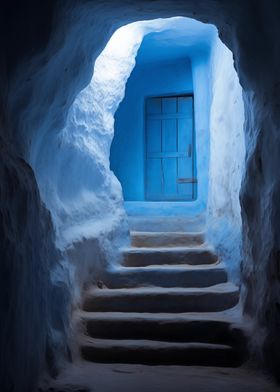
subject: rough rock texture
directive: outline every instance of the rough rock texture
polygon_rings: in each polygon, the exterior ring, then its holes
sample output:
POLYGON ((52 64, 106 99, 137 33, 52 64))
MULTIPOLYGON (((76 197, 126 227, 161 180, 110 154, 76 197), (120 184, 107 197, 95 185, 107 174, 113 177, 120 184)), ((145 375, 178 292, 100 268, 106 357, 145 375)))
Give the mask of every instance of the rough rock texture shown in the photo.
POLYGON ((279 117, 280 113, 279 100, 279 73, 275 70, 279 68, 280 59, 277 49, 278 48, 280 4, 274 1, 259 2, 255 9, 255 13, 250 13, 250 4, 246 5, 249 9, 244 10, 242 23, 245 39, 241 41, 238 50, 237 45, 241 39, 242 29, 238 29, 235 50, 237 66, 244 91, 245 111, 245 133, 246 161, 245 174, 241 190, 241 209, 243 221, 244 259, 242 271, 245 307, 245 312, 249 313, 255 321, 256 330, 253 336, 252 346, 256 351, 257 357, 263 359, 265 364, 270 368, 279 379, 280 349, 279 330, 280 320, 279 247, 280 243, 279 230, 279 163, 279 117))
POLYGON ((68 110, 76 95, 89 83, 92 72, 93 62, 114 31, 120 26, 136 20, 179 15, 193 17, 216 25, 223 41, 232 51, 243 91, 245 110, 245 138, 246 160, 241 195, 241 210, 243 222, 244 248, 242 274, 245 309, 255 320, 255 329, 252 344, 258 358, 276 374, 279 367, 280 342, 279 337, 280 314, 279 307, 279 252, 280 240, 278 226, 280 210, 279 195, 279 108, 279 25, 280 5, 277 0, 228 0, 179 0, 133 1, 123 0, 58 2, 54 1, 37 2, 29 0, 23 4, 19 2, 4 2, 0 22, 2 46, 4 53, 1 57, 1 156, 0 220, 1 234, 1 327, 0 331, 1 347, 1 388, 8 390, 13 386, 13 391, 30 392, 42 370, 47 356, 52 367, 57 357, 55 342, 51 339, 47 349, 46 342, 49 328, 63 331, 57 340, 61 345, 66 337, 65 327, 68 323, 66 305, 70 290, 64 290, 68 280, 69 268, 59 268, 60 255, 54 248, 54 235, 48 214, 42 205, 32 170, 18 156, 35 165, 37 146, 47 142, 50 133, 60 132, 64 127, 68 110), (60 273, 49 273, 58 267, 60 273))
POLYGON ((0 252, 1 256, 0 273, 0 342, 1 352, 0 363, 1 387, 2 391, 21 390, 32 390, 34 384, 45 366, 45 360, 49 365, 52 372, 56 372, 56 359, 59 353, 67 352, 67 338, 69 326, 69 313, 70 295, 68 270, 64 268, 64 262, 61 255, 54 245, 54 233, 50 215, 41 202, 35 180, 31 168, 21 159, 14 156, 9 152, 6 143, 1 140, 0 149, 1 153, 0 172, 0 252))
POLYGON ((174 366, 153 366, 137 365, 115 364, 94 364, 86 362, 77 362, 79 363, 69 367, 63 372, 58 380, 53 380, 52 389, 48 388, 42 390, 45 392, 88 392, 95 389, 100 392, 116 391, 116 384, 118 387, 118 391, 129 392, 169 392, 174 390, 174 386, 176 386, 176 392, 186 392, 186 387, 192 392, 237 392, 275 392, 279 391, 279 387, 264 377, 259 372, 246 368, 231 368, 225 369, 221 368, 174 366))
POLYGON ((208 241, 215 246, 216 250, 220 257, 226 264, 230 276, 236 283, 240 283, 240 271, 242 240, 242 226, 239 196, 245 161, 244 118, 244 106, 241 87, 233 64, 232 53, 217 39, 213 46, 211 58, 211 66, 212 80, 211 84, 212 94, 212 101, 210 111, 210 150, 209 183, 207 222, 207 233, 208 241))
POLYGON ((2 391, 32 391, 47 364, 53 375, 56 371, 59 353, 67 354, 68 342, 70 293, 68 269, 64 269, 64 259, 54 244, 54 232, 50 215, 42 203, 34 175, 30 166, 19 156, 15 140, 11 141, 15 129, 13 119, 9 115, 10 107, 8 101, 12 94, 9 85, 18 63, 22 58, 24 51, 29 54, 45 44, 45 37, 49 32, 49 19, 51 11, 46 5, 40 9, 46 20, 40 24, 36 22, 37 15, 34 8, 35 20, 30 9, 19 9, 21 20, 17 20, 11 11, 4 14, 5 24, 1 18, 1 39, 6 38, 3 48, 5 56, 1 55, 0 68, 1 72, 0 81, 1 86, 0 101, 0 222, 0 345, 1 349, 0 360, 0 383, 2 391), (14 33, 24 28, 24 17, 30 17, 31 28, 19 37, 14 33), (34 29, 38 37, 30 44, 29 38, 33 36, 34 29), (11 23, 11 30, 6 28, 11 23), (15 30, 17 22, 19 30, 15 30))

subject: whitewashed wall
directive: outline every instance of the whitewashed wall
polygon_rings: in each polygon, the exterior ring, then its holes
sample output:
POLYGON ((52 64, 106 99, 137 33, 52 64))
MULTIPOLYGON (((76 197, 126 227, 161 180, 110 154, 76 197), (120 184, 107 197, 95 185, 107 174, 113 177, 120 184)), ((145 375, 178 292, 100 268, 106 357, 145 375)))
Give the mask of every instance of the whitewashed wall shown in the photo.
POLYGON ((225 262, 231 278, 239 283, 240 271, 242 239, 242 227, 239 195, 245 162, 244 117, 244 106, 241 88, 237 74, 234 68, 232 53, 220 40, 216 40, 213 45, 211 68, 212 103, 210 109, 210 154, 209 177, 209 189, 207 219, 207 231, 208 241, 214 245, 221 259, 225 262))

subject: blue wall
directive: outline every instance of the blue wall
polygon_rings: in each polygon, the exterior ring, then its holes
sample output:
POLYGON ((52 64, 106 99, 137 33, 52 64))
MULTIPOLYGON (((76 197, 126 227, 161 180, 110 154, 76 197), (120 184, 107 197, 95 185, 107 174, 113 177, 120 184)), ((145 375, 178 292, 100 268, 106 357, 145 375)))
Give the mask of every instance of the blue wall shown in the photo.
POLYGON ((205 210, 208 199, 209 172, 210 138, 210 118, 211 96, 211 85, 212 81, 211 58, 209 50, 204 52, 192 55, 192 67, 193 77, 194 99, 195 128, 196 142, 196 164, 198 184, 197 211, 205 210))
POLYGON ((111 149, 111 153, 110 160, 112 169, 122 185, 124 199, 128 201, 140 201, 145 200, 145 191, 144 187, 145 177, 145 153, 144 136, 145 132, 144 125, 144 113, 145 98, 149 96, 156 96, 172 94, 193 93, 193 87, 191 63, 188 58, 175 59, 172 61, 146 63, 138 61, 138 55, 136 65, 127 83, 125 97, 115 115, 115 133, 111 149))

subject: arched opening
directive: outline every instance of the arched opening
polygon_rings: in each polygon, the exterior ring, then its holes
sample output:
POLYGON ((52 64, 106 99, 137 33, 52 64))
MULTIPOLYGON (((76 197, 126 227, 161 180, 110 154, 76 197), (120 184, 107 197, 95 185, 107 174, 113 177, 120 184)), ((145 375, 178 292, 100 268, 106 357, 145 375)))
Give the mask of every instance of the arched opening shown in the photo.
MULTIPOLYGON (((45 149, 58 145, 58 154, 46 158, 54 176, 48 183, 49 168, 34 166, 43 199, 53 214, 57 232, 57 243, 76 267, 75 275, 78 289, 85 282, 94 288, 81 293, 87 333, 94 338, 101 338, 101 349, 96 349, 96 341, 82 343, 81 352, 84 360, 99 360, 103 357, 125 362, 134 361, 139 354, 143 361, 149 361, 151 340, 156 341, 155 362, 169 363, 169 356, 160 356, 161 341, 152 330, 145 328, 137 335, 150 341, 139 349, 123 347, 123 340, 134 340, 133 330, 138 328, 139 316, 144 325, 151 320, 133 313, 150 313, 154 315, 154 322, 162 325, 158 313, 170 314, 210 312, 209 321, 216 323, 213 313, 233 309, 240 321, 239 290, 230 280, 240 284, 238 273, 240 268, 241 226, 239 195, 244 156, 242 91, 233 64, 232 54, 220 41, 215 28, 187 18, 178 18, 135 22, 124 26, 114 33, 96 61, 91 81, 76 97, 69 111, 63 131, 41 148, 40 160, 45 149), (109 336, 107 327, 96 332, 86 314, 97 312, 104 313, 102 322, 108 323, 107 313, 124 313, 131 329, 120 328, 117 321, 109 336), (140 156, 142 171, 135 170, 133 159, 140 156), (116 136, 111 152, 111 167, 119 176, 120 183, 110 168, 110 147, 116 130, 116 136), (136 200, 122 200, 130 193, 135 192, 136 200), (112 348, 108 339, 116 338, 118 344, 112 348), (129 182, 136 178, 136 183, 129 187, 129 182), (141 357, 141 349, 147 354, 145 358, 141 357), (197 294, 201 300, 192 302, 197 294)), ((197 339, 206 353, 194 360, 186 347, 186 359, 174 354, 175 364, 222 364, 219 355, 211 346, 212 356, 206 355, 209 342, 218 344, 218 351, 223 350, 221 337, 212 338, 206 320, 197 339)), ((235 366, 245 356, 233 339, 233 351, 239 353, 228 357, 226 363, 235 366)), ((231 315, 225 322, 231 326, 231 315)), ((170 344, 178 338, 172 335, 170 344)))
MULTIPOLYGON (((241 282, 245 300, 245 310, 253 317, 252 346, 258 358, 277 373, 279 361, 278 321, 279 317, 278 295, 279 287, 278 258, 279 174, 275 169, 279 162, 277 71, 278 67, 277 36, 279 8, 275 2, 226 2, 219 0, 212 2, 201 0, 196 2, 166 1, 149 2, 141 0, 138 7, 135 2, 97 2, 78 1, 70 8, 68 4, 47 2, 44 6, 45 16, 34 5, 15 17, 9 8, 7 20, 0 26, 7 30, 8 40, 4 69, 7 79, 1 92, 5 112, 1 121, 4 131, 1 135, 2 160, 1 165, 1 201, 2 265, 3 310, 7 310, 0 333, 9 354, 1 359, 6 373, 3 385, 15 390, 31 390, 45 364, 46 352, 50 366, 55 367, 59 352, 67 351, 69 319, 69 303, 77 304, 81 290, 107 268, 118 265, 117 248, 128 241, 128 228, 120 185, 110 171, 109 153, 112 136, 113 113, 117 108, 116 101, 109 96, 107 102, 111 115, 107 118, 107 109, 100 108, 104 102, 102 94, 94 99, 96 106, 93 111, 86 91, 79 93, 90 81, 94 61, 116 28, 141 19, 184 15, 215 24, 222 39, 234 53, 235 66, 242 84, 245 108, 246 161, 241 196, 244 250, 241 282), (99 124, 94 141, 88 130, 96 126, 90 121, 94 117, 99 124), (32 32, 44 17, 48 20, 38 35, 32 32), (42 206, 42 200, 51 212, 51 217, 42 206), (10 330, 10 340, 6 339, 6 330, 10 330), (14 312, 20 305, 22 312, 14 312), (37 342, 35 351, 31 341, 37 342), (22 362, 31 366, 23 368, 22 362), (23 28, 26 20, 29 28, 23 28), (24 206, 24 214, 19 206, 24 206)), ((210 133, 209 178, 206 217, 209 241, 215 244, 219 252, 228 262, 227 268, 235 277, 237 272, 230 270, 240 258, 233 253, 240 248, 240 216, 238 194, 243 157, 239 135, 226 133, 222 130, 237 129, 242 122, 240 116, 223 116, 228 107, 241 113, 240 92, 232 64, 232 55, 216 49, 214 73, 212 93, 226 89, 228 94, 211 95, 210 133), (230 152, 235 151, 241 160, 230 160, 225 145, 230 152), (220 165, 229 170, 221 173, 220 165)), ((119 90, 120 102, 125 91, 119 90)))
POLYGON ((38 180, 43 199, 52 213, 57 233, 57 245, 76 261, 79 269, 90 269, 95 279, 104 278, 104 273, 119 264, 119 247, 129 243, 128 230, 172 231, 172 225, 178 231, 206 231, 207 241, 215 246, 221 260, 226 262, 231 278, 238 282, 241 240, 241 224, 239 194, 244 158, 243 122, 244 118, 242 92, 233 63, 232 54, 219 40, 216 28, 188 18, 175 18, 136 22, 125 26, 116 31, 96 61, 91 83, 79 93, 69 111, 64 129, 61 133, 48 135, 48 142, 37 146, 32 163, 38 180), (155 153, 167 156, 159 159, 147 158, 148 141, 147 137, 145 104, 149 98, 152 106, 154 100, 178 112, 170 115, 180 118, 155 121, 161 128, 158 139, 150 141, 161 145, 155 153), (93 265, 90 253, 83 257, 83 268, 79 261, 84 247, 89 247, 98 254, 93 265), (107 236, 114 232, 113 239, 106 246, 99 240, 107 236), (147 199, 147 181, 152 193, 147 199), (170 194, 165 195, 164 186, 170 194), (111 168, 118 178, 110 171, 110 158, 111 168))

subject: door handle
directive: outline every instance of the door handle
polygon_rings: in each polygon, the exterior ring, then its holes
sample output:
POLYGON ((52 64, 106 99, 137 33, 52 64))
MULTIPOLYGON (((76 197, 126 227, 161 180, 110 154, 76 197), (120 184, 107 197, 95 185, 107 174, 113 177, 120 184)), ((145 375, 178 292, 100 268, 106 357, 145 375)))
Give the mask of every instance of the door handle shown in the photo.
POLYGON ((192 155, 192 146, 193 145, 189 144, 188 149, 188 157, 191 157, 192 155))

